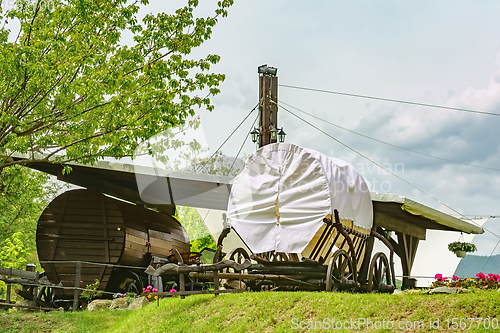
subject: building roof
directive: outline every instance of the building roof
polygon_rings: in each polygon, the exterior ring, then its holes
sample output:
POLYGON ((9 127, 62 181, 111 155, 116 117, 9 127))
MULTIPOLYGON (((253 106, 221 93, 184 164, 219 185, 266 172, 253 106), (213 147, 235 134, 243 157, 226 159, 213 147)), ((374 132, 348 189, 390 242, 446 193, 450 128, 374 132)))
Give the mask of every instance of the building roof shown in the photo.
MULTIPOLYGON (((232 177, 177 171, 170 172, 156 168, 144 166, 139 166, 119 161, 100 161, 92 166, 76 163, 66 163, 72 167, 72 172, 62 175, 63 166, 59 164, 52 164, 49 160, 28 164, 29 167, 55 176, 60 180, 76 185, 95 190, 128 201, 155 208, 161 211, 172 213, 173 204, 178 205, 221 210, 226 210, 232 183, 232 177)), ((387 229, 397 231, 402 228, 420 239, 425 239, 425 229, 437 230, 458 231, 468 233, 480 234, 484 232, 483 228, 396 194, 377 193, 371 193, 374 211, 374 223, 387 229)), ((12 158, 16 160, 27 159, 27 155, 13 154, 12 158)))

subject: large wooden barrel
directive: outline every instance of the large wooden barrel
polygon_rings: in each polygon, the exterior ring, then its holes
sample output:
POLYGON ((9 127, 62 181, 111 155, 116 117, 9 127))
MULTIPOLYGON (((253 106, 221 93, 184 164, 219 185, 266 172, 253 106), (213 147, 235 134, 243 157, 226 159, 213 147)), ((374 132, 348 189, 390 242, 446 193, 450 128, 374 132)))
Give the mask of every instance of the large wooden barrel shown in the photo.
MULTIPOLYGON (((89 190, 73 190, 64 193, 53 200, 43 212, 38 222, 37 233, 37 249, 39 258, 49 280, 57 285, 60 281, 64 286, 75 287, 76 263, 67 261, 82 261, 95 263, 145 267, 149 264, 151 256, 169 257, 173 248, 182 253, 189 252, 190 247, 187 233, 177 220, 170 216, 108 197, 100 193, 89 190), (57 263, 43 263, 43 261, 57 261, 57 263)), ((94 265, 82 263, 80 287, 84 287, 97 279, 101 282, 100 289, 104 291, 113 269, 104 265, 94 265)), ((56 294, 72 296, 73 290, 59 289, 56 294)))

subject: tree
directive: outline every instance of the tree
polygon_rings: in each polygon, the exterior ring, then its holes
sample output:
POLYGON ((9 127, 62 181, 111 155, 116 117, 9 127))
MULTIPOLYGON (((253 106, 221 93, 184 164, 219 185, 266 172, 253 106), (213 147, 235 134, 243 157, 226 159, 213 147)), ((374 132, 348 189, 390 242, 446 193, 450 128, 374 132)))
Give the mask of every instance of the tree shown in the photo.
POLYGON ((216 244, 205 225, 204 225, 203 221, 197 211, 193 208, 185 206, 178 206, 176 211, 178 219, 188 234, 190 240, 192 252, 199 252, 206 247, 217 249, 216 244))
POLYGON ((244 163, 243 160, 236 158, 228 157, 220 150, 209 156, 207 156, 209 149, 201 146, 194 140, 189 146, 187 150, 181 151, 178 159, 173 162, 173 168, 171 169, 177 170, 181 169, 185 171, 199 173, 204 173, 225 176, 236 176, 244 163))
POLYGON ((43 210, 61 188, 59 184, 49 181, 49 175, 20 166, 11 166, 0 171, 0 210, 3 214, 0 214, 0 247, 5 246, 8 239, 18 232, 22 232, 19 236, 25 245, 27 250, 31 253, 36 251, 36 228, 38 219, 43 210))
POLYGON ((4 241, 4 245, 0 249, 0 259, 7 262, 1 264, 6 267, 12 267, 18 269, 24 269, 26 264, 28 261, 29 252, 27 251, 25 246, 21 239, 23 236, 23 232, 15 232, 12 236, 8 238, 4 241))
MULTIPOLYGON (((218 87, 225 75, 210 73, 210 67, 219 61, 219 56, 211 54, 202 59, 188 59, 190 52, 209 38, 218 19, 225 16, 233 0, 220 0, 212 17, 195 17, 194 11, 198 6, 199 0, 188 0, 188 4, 172 13, 147 14, 139 23, 138 14, 141 5, 147 4, 149 0, 137 0, 131 4, 126 0, 70 0, 54 1, 55 7, 47 6, 47 0, 18 0, 13 8, 6 12, 0 12, 0 21, 20 21, 20 30, 13 33, 4 25, 0 30, 0 154, 9 155, 15 152, 27 154, 31 157, 23 162, 0 157, 0 170, 12 165, 21 164, 25 165, 42 160, 60 163, 71 161, 90 163, 107 156, 118 157, 133 156, 136 145, 157 133, 185 123, 189 116, 193 116, 195 107, 213 108, 209 96, 219 93, 218 87), (128 45, 123 42, 127 34, 133 37, 128 45)), ((163 142, 148 145, 149 150, 163 151, 168 143, 163 142)))

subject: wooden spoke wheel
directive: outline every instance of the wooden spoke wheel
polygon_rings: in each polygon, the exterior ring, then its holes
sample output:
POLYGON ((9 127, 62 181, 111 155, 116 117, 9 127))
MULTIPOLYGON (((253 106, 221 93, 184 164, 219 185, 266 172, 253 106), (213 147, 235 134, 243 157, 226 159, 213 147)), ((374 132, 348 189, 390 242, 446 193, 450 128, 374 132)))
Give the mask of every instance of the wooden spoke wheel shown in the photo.
POLYGON ((327 271, 326 282, 326 291, 335 291, 338 289, 352 289, 355 285, 355 281, 353 281, 353 275, 354 269, 352 261, 350 257, 346 251, 342 249, 338 249, 332 256, 329 263, 327 271))
POLYGON ((38 298, 39 302, 44 302, 41 304, 46 304, 42 306, 48 307, 51 306, 55 307, 55 305, 53 305, 54 297, 54 291, 52 287, 42 286, 39 291, 38 298))
POLYGON ((127 289, 127 293, 129 293, 140 294, 139 289, 135 283, 134 282, 130 282, 127 286, 126 291, 127 289))
POLYGON ((379 291, 386 292, 391 291, 391 292, 395 289, 388 286, 392 284, 390 265, 389 267, 388 259, 385 254, 381 252, 377 252, 374 256, 371 261, 369 269, 369 274, 367 290, 368 292, 375 291, 379 291))
POLYGON ((270 257, 270 261, 273 262, 285 262, 289 261, 289 258, 287 254, 283 252, 274 252, 270 257))
MULTIPOLYGON (((250 257, 246 250, 242 248, 234 248, 229 254, 226 259, 234 261, 239 264, 243 264, 246 260, 250 260, 250 257)), ((235 278, 237 279, 227 279, 225 287, 228 287, 238 289, 246 289, 249 283, 246 279, 241 279, 235 278)), ((248 270, 246 269, 242 270, 238 270, 229 267, 223 270, 224 273, 236 273, 247 274, 248 270)))
MULTIPOLYGON (((243 264, 246 260, 250 260, 250 257, 246 250, 242 248, 234 248, 229 254, 226 259, 235 261, 235 262, 239 264, 243 264)), ((232 268, 228 268, 226 272, 236 273, 240 273, 240 271, 232 268)), ((245 273, 242 270, 241 273, 245 273)))

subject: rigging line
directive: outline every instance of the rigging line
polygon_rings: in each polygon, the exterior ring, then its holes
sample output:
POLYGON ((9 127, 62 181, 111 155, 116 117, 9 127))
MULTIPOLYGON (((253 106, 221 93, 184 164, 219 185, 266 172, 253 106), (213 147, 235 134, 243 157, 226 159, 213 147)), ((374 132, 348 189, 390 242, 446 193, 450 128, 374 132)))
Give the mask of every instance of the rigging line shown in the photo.
POLYGON ((371 140, 387 145, 400 149, 410 152, 424 156, 433 158, 458 164, 484 169, 496 171, 500 171, 500 169, 470 164, 456 161, 427 154, 412 150, 402 147, 380 140, 376 139, 354 131, 348 129, 341 126, 328 121, 322 118, 313 115, 297 108, 293 106, 282 101, 278 101, 278 102, 288 106, 296 110, 312 117, 319 120, 344 130, 371 140))
POLYGON ((378 97, 356 94, 341 92, 318 89, 303 87, 294 86, 290 85, 279 84, 280 87, 311 91, 325 93, 354 97, 376 100, 392 102, 412 105, 444 109, 465 112, 481 114, 487 115, 500 116, 500 113, 495 113, 475 110, 460 108, 451 107, 432 104, 430 104, 400 100, 378 97))
POLYGON ((224 145, 232 136, 241 126, 248 118, 252 113, 259 105, 259 103, 257 103, 253 108, 247 115, 233 131, 226 139, 211 156, 210 158, 203 162, 202 163, 202 168, 200 171, 206 170, 205 169, 207 165, 214 157, 220 150, 224 145))
POLYGON ((257 103, 254 107, 238 126, 235 129, 219 147, 212 155, 211 157, 212 159, 215 155, 222 147, 232 136, 239 128, 247 119, 251 114, 259 105, 259 103, 257 103))
POLYGON ((406 180, 384 167, 379 164, 368 157, 347 145, 319 128, 281 105, 278 106, 304 122, 337 142, 343 146, 364 158, 395 177, 426 195, 434 200, 444 206, 461 216, 465 219, 475 224, 480 227, 484 230, 486 230, 498 238, 500 238, 500 236, 485 228, 480 225, 446 204, 442 202, 438 199, 434 197, 418 187, 412 184, 406 180))
POLYGON ((500 238, 499 241, 498 241, 488 257, 483 266, 481 269, 481 271, 484 269, 489 260, 492 256, 494 252, 500 243, 500 238))
POLYGON ((244 139, 244 140, 233 162, 230 168, 229 173, 231 172, 233 168, 244 145, 248 137, 248 136, 254 127, 256 122, 259 117, 259 114, 258 114, 244 139))

